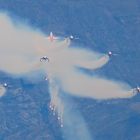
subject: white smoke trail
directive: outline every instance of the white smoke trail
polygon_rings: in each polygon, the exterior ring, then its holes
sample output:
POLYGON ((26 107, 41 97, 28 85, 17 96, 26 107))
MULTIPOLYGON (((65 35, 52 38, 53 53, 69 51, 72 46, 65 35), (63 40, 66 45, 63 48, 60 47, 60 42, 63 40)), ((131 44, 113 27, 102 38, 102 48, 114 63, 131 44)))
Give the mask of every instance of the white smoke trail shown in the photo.
POLYGON ((60 89, 58 88, 60 88, 58 83, 56 83, 56 81, 52 78, 49 79, 49 84, 50 86, 49 87, 51 99, 50 106, 49 106, 52 111, 53 111, 53 115, 57 115, 58 120, 61 126, 62 128, 63 126, 63 108, 64 108, 62 100, 61 102, 60 93, 60 89))
POLYGON ((68 140, 93 140, 93 138, 91 138, 90 133, 84 119, 83 118, 78 110, 72 110, 74 109, 70 108, 71 104, 72 103, 68 101, 70 100, 66 100, 64 103, 65 109, 64 107, 65 112, 64 110, 64 117, 63 115, 64 121, 64 129, 62 129, 63 134, 65 139, 68 140))
POLYGON ((1 97, 5 94, 6 90, 6 88, 2 85, 0 85, 0 97, 1 97))
POLYGON ((133 92, 132 92, 130 87, 127 85, 122 83, 109 80, 97 77, 97 76, 92 77, 78 71, 77 67, 81 67, 94 70, 95 69, 99 68, 104 65, 109 61, 109 59, 108 55, 103 55, 89 52, 89 51, 78 49, 71 48, 67 48, 58 52, 52 53, 48 53, 51 61, 47 66, 47 71, 49 75, 50 73, 57 78, 58 78, 60 83, 63 90, 77 96, 89 97, 90 98, 100 99, 119 98, 126 98, 134 96, 133 92))
MULTIPOLYGON (((33 30, 27 26, 25 26, 21 24, 14 24, 9 17, 5 14, 1 13, 0 16, 0 39, 1 37, 0 46, 0 69, 3 71, 13 74, 21 74, 29 72, 39 68, 40 70, 40 67, 37 67, 42 65, 38 65, 39 60, 42 55, 45 55, 48 50, 51 52, 52 52, 56 45, 61 46, 60 49, 64 49, 62 48, 65 47, 63 41, 60 43, 52 43, 46 39, 45 35, 38 30, 33 30)), ((68 43, 70 42, 68 41, 67 41, 68 43)))
MULTIPOLYGON (((16 75, 20 75, 28 73, 33 71, 40 70, 46 71, 50 86, 49 91, 50 89, 50 94, 51 98, 50 107, 56 114, 57 111, 58 116, 62 122, 62 116, 65 112, 63 111, 64 105, 61 98, 60 99, 60 94, 61 90, 73 95, 81 97, 85 97, 97 99, 125 98, 131 97, 135 95, 129 86, 125 84, 97 77, 91 77, 86 74, 79 71, 79 68, 84 68, 94 70, 103 66, 109 61, 109 56, 97 53, 84 49, 69 48, 70 44, 70 39, 67 38, 63 41, 57 41, 51 42, 47 40, 44 34, 37 30, 35 31, 27 26, 17 24, 13 24, 10 19, 6 14, 0 14, 0 39, 1 37, 0 46, 0 70, 16 75), (42 63, 39 61, 42 56, 46 56, 50 59, 49 63, 42 63)), ((81 117, 77 114, 72 114, 73 118, 79 117, 79 122, 85 125, 81 117)), ((87 132, 86 127, 82 127, 85 133, 86 136, 87 132)), ((69 129, 73 127, 74 126, 68 126, 69 129)), ((66 119, 68 116, 66 113, 66 119)))

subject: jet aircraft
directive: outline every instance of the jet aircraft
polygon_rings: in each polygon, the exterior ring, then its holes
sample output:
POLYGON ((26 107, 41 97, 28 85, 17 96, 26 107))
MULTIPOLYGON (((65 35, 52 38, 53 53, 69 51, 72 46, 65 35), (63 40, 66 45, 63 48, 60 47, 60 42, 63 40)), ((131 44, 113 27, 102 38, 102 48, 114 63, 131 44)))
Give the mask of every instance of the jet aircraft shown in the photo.
POLYGON ((44 56, 40 58, 40 62, 44 62, 48 61, 49 63, 49 58, 46 56, 44 56))
POLYGON ((58 39, 58 37, 55 37, 51 31, 49 37, 46 38, 49 39, 52 43, 53 41, 58 39))
POLYGON ((134 92, 140 93, 140 87, 138 85, 135 89, 134 87, 134 92))

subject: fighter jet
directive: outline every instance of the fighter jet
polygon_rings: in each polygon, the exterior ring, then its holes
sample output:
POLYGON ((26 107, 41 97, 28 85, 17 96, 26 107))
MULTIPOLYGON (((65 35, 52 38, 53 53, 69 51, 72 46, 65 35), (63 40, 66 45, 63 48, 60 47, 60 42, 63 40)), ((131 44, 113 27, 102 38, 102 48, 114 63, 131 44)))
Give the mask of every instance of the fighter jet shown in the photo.
POLYGON ((72 35, 71 35, 67 37, 71 40, 75 40, 79 39, 79 38, 72 35))
POLYGON ((44 57, 40 58, 40 62, 47 62, 45 61, 49 62, 49 58, 46 56, 42 56, 44 57))
POLYGON ((46 38, 48 39, 52 42, 55 40, 60 39, 58 37, 54 36, 52 32, 51 31, 49 37, 46 38))
POLYGON ((3 87, 6 87, 4 88, 8 87, 8 84, 7 83, 3 83, 3 87))
POLYGON ((138 86, 132 90, 134 91, 132 92, 136 93, 140 93, 140 87, 138 86))
POLYGON ((108 53, 109 58, 110 57, 112 56, 112 52, 110 50, 108 53))
POLYGON ((73 37, 75 36, 71 35, 68 37, 72 40, 75 38, 73 37))
POLYGON ((140 87, 137 86, 135 89, 137 92, 138 93, 140 93, 140 87))
POLYGON ((112 53, 112 51, 109 51, 108 54, 109 57, 115 56, 119 54, 112 53))
POLYGON ((4 88, 8 88, 10 86, 6 83, 0 83, 0 86, 4 88))
POLYGON ((140 91, 140 87, 137 87, 136 89, 139 94, 140 91))

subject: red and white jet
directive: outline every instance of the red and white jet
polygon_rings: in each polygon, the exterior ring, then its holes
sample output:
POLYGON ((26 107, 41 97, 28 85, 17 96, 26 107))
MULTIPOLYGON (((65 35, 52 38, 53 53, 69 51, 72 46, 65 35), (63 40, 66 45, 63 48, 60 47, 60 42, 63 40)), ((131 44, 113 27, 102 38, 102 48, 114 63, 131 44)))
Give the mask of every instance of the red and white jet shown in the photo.
POLYGON ((54 36, 52 32, 51 31, 49 37, 46 38, 49 39, 52 43, 55 39, 56 40, 60 38, 54 36))

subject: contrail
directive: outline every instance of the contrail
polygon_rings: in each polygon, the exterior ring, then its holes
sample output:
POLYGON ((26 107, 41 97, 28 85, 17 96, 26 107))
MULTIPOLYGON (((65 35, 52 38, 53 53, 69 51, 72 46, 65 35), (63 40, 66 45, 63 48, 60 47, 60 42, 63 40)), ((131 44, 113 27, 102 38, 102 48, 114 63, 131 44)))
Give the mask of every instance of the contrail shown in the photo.
POLYGON ((6 90, 6 88, 2 85, 0 83, 0 97, 1 97, 5 94, 6 90))
POLYGON ((78 110, 73 110, 71 107, 70 109, 71 103, 70 101, 66 99, 64 103, 65 108, 63 109, 65 110, 64 113, 63 117, 64 121, 63 124, 64 122, 64 128, 62 130, 64 137, 67 140, 93 140, 95 139, 91 138, 90 131, 89 131, 85 121, 82 116, 78 110))
POLYGON ((104 54, 97 53, 86 49, 70 47, 71 40, 67 38, 62 41, 58 41, 50 42, 42 32, 38 30, 34 30, 27 26, 20 24, 14 24, 11 20, 7 15, 2 13, 0 16, 0 39, 1 37, 0 46, 0 70, 11 74, 20 76, 27 75, 35 71, 44 73, 45 72, 48 78, 50 95, 51 99, 50 104, 50 109, 57 115, 62 127, 63 125, 63 114, 65 114, 64 120, 65 130, 67 126, 68 130, 73 129, 73 125, 67 125, 67 123, 71 113, 74 121, 79 117, 79 123, 83 123, 83 129, 82 127, 84 137, 87 136, 87 140, 90 139, 86 125, 82 117, 78 114, 73 113, 65 112, 65 103, 63 103, 65 99, 61 98, 61 91, 68 93, 75 96, 84 97, 103 100, 101 99, 124 98, 129 98, 135 95, 137 93, 133 93, 130 86, 126 84, 110 80, 97 76, 90 76, 85 72, 80 71, 81 68, 93 70, 97 69, 105 65, 109 60, 109 56, 104 54), (40 58, 43 56, 47 56, 50 61, 48 62, 40 62, 40 58))

